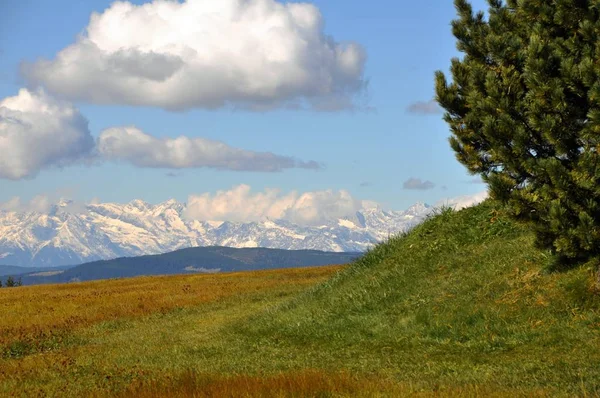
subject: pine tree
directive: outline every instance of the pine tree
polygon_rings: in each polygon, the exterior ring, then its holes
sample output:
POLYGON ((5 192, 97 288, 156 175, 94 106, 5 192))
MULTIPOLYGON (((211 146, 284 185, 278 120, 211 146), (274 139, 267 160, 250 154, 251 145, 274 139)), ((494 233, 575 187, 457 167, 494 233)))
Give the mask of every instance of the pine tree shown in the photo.
POLYGON ((536 233, 536 243, 540 248, 551 249, 561 264, 575 264, 600 254, 600 84, 600 2, 591 0, 489 0, 489 11, 474 14, 467 0, 454 0, 459 17, 452 22, 452 31, 457 40, 457 49, 465 55, 451 60, 452 82, 448 83, 442 71, 436 72, 436 100, 446 110, 444 117, 451 131, 450 143, 458 159, 473 174, 479 174, 488 185, 491 196, 504 203, 512 216, 531 225, 536 233))
POLYGON ((6 287, 14 287, 15 285, 15 281, 13 277, 11 276, 9 276, 6 281, 6 287))

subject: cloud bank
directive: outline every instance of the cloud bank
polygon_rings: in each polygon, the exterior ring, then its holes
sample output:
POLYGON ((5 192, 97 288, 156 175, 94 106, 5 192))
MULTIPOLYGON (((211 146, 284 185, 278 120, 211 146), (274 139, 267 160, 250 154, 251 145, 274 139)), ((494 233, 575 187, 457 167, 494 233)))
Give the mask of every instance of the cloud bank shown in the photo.
POLYGON ((188 0, 183 2, 156 0, 139 6, 125 1, 117 1, 101 13, 93 13, 84 33, 72 44, 62 50, 51 60, 44 59, 22 65, 21 72, 30 83, 44 85, 49 91, 73 100, 83 100, 100 104, 119 104, 153 106, 174 110, 231 106, 262 110, 277 107, 308 107, 325 110, 333 110, 354 107, 355 97, 365 89, 364 68, 367 54, 357 43, 339 43, 323 33, 323 18, 316 6, 306 3, 281 3, 274 0, 188 0))
MULTIPOLYGON (((306 226, 319 226, 331 221, 354 215, 357 211, 382 207, 378 202, 356 199, 347 190, 325 190, 300 193, 295 191, 285 194, 277 189, 268 188, 260 192, 253 192, 249 185, 241 184, 230 189, 209 193, 190 195, 183 214, 186 220, 246 222, 273 220, 285 220, 295 224, 306 226)), ((32 212, 46 213, 56 208, 63 212, 78 214, 85 213, 89 204, 101 204, 97 198, 87 203, 67 199, 57 194, 41 194, 28 201, 15 197, 5 202, 0 202, 0 211, 13 212, 32 212)), ((451 207, 457 210, 477 204, 488 198, 488 192, 484 192, 439 200, 433 207, 451 207)))
POLYGON ((427 190, 432 189, 436 186, 433 182, 429 181, 422 181, 421 179, 417 178, 413 178, 411 177, 403 183, 403 188, 409 190, 427 190))
POLYGON ((207 167, 221 170, 275 172, 290 168, 320 169, 320 165, 313 161, 305 162, 267 152, 255 152, 235 148, 221 142, 202 138, 191 138, 184 136, 173 138, 157 138, 145 133, 134 126, 112 128, 105 130, 100 134, 97 145, 99 154, 106 160, 113 160, 126 161, 138 167, 165 168, 178 169, 207 167))
POLYGON ((88 130, 88 122, 72 104, 52 98, 42 90, 34 92, 22 88, 17 96, 6 98, 0 101, 0 179, 16 180, 34 177, 42 169, 67 166, 79 162, 125 161, 139 167, 178 169, 206 167, 221 170, 267 172, 276 172, 292 168, 319 170, 323 166, 315 161, 304 161, 267 152, 250 151, 232 147, 222 142, 197 137, 157 138, 142 131, 135 126, 110 128, 103 131, 96 142, 88 130))
POLYGON ((22 88, 15 97, 8 97, 0 101, 0 178, 16 180, 35 176, 41 169, 53 167, 61 167, 75 163, 88 155, 94 147, 94 141, 88 129, 88 122, 75 107, 68 103, 54 99, 41 90, 34 92, 22 88))
POLYGON ((294 192, 283 194, 278 189, 267 189, 263 192, 252 193, 249 185, 239 185, 227 191, 219 191, 214 194, 189 195, 185 217, 189 219, 239 222, 262 221, 266 219, 283 219, 301 225, 320 225, 329 220, 351 215, 363 207, 361 202, 352 197, 350 193, 343 190, 337 191, 329 190, 300 193, 294 192))

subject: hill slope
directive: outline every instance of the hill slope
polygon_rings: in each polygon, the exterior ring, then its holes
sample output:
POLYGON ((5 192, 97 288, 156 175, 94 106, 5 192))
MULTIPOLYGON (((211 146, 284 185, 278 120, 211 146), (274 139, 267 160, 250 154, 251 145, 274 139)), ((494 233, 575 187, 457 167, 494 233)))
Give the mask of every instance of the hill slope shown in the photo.
POLYGON ((194 273, 210 273, 313 266, 344 264, 348 263, 360 256, 360 253, 347 253, 327 252, 312 250, 287 250, 260 248, 234 248, 213 246, 215 247, 198 247, 183 249, 164 254, 133 257, 125 257, 112 260, 97 261, 76 266, 60 272, 35 272, 21 276, 24 285, 47 283, 58 283, 138 276, 145 275, 164 275, 194 273))
POLYGON ((400 380, 431 388, 442 385, 450 386, 474 384, 554 393, 600 393, 600 295, 595 281, 597 261, 564 273, 547 273, 544 266, 549 256, 533 247, 533 236, 508 220, 489 201, 479 206, 456 213, 448 211, 427 221, 403 237, 399 237, 377 247, 336 277, 278 309, 239 325, 232 342, 243 336, 247 344, 261 347, 262 365, 274 370, 300 363, 311 367, 333 369, 338 365, 357 372, 384 373, 400 380))

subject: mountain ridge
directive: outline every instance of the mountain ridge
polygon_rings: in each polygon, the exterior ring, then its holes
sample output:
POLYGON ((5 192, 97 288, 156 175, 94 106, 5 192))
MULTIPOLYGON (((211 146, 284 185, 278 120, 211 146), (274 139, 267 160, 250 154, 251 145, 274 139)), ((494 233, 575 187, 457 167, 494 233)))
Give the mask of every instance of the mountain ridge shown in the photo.
POLYGON ((216 246, 185 248, 162 254, 147 255, 134 257, 124 257, 108 260, 99 260, 78 265, 73 267, 53 268, 54 272, 40 272, 39 267, 36 271, 13 276, 19 277, 24 285, 54 283, 61 283, 116 278, 155 275, 163 275, 247 271, 283 268, 304 267, 347 264, 359 257, 362 253, 332 252, 326 252, 315 250, 294 250, 259 248, 236 248, 216 246))
POLYGON ((65 270, 69 268, 68 266, 56 267, 24 267, 8 265, 0 265, 0 277, 11 276, 16 276, 21 275, 27 273, 32 273, 44 271, 56 271, 56 272, 65 270))
POLYGON ((32 211, 0 211, 0 265, 51 267, 80 264, 93 261, 165 253, 188 247, 223 246, 240 248, 247 247, 259 247, 292 250, 318 250, 330 252, 362 252, 393 235, 408 230, 422 221, 433 211, 433 207, 420 202, 403 211, 384 210, 378 206, 367 207, 344 217, 324 221, 322 225, 304 226, 282 219, 245 222, 189 220, 185 217, 186 205, 173 199, 154 205, 138 199, 125 204, 101 203, 78 206, 68 200, 61 200, 46 212, 32 211))

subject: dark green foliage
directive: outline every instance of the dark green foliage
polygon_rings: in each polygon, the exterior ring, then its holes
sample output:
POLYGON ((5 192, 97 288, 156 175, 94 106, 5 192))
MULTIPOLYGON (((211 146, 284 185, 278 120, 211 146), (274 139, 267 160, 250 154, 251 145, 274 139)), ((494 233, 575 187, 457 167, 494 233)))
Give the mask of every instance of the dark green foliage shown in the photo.
POLYGON ((436 73, 437 102, 446 110, 444 118, 452 133, 450 143, 460 161, 472 174, 480 174, 489 187, 491 196, 508 205, 512 217, 530 224, 536 233, 536 242, 539 248, 549 249, 564 263, 575 264, 600 254, 600 106, 600 5, 599 1, 577 0, 488 0, 490 8, 487 17, 482 12, 475 14, 467 0, 454 0, 459 16, 452 24, 453 33, 457 40, 457 47, 464 55, 463 59, 454 58, 451 63, 452 82, 448 83, 442 71, 436 73))
MULTIPOLYGON (((19 287, 23 285, 22 278, 20 277, 17 279, 14 278, 16 277, 10 276, 6 279, 5 287, 19 287)), ((0 279, 0 289, 2 286, 2 282, 0 279)))

